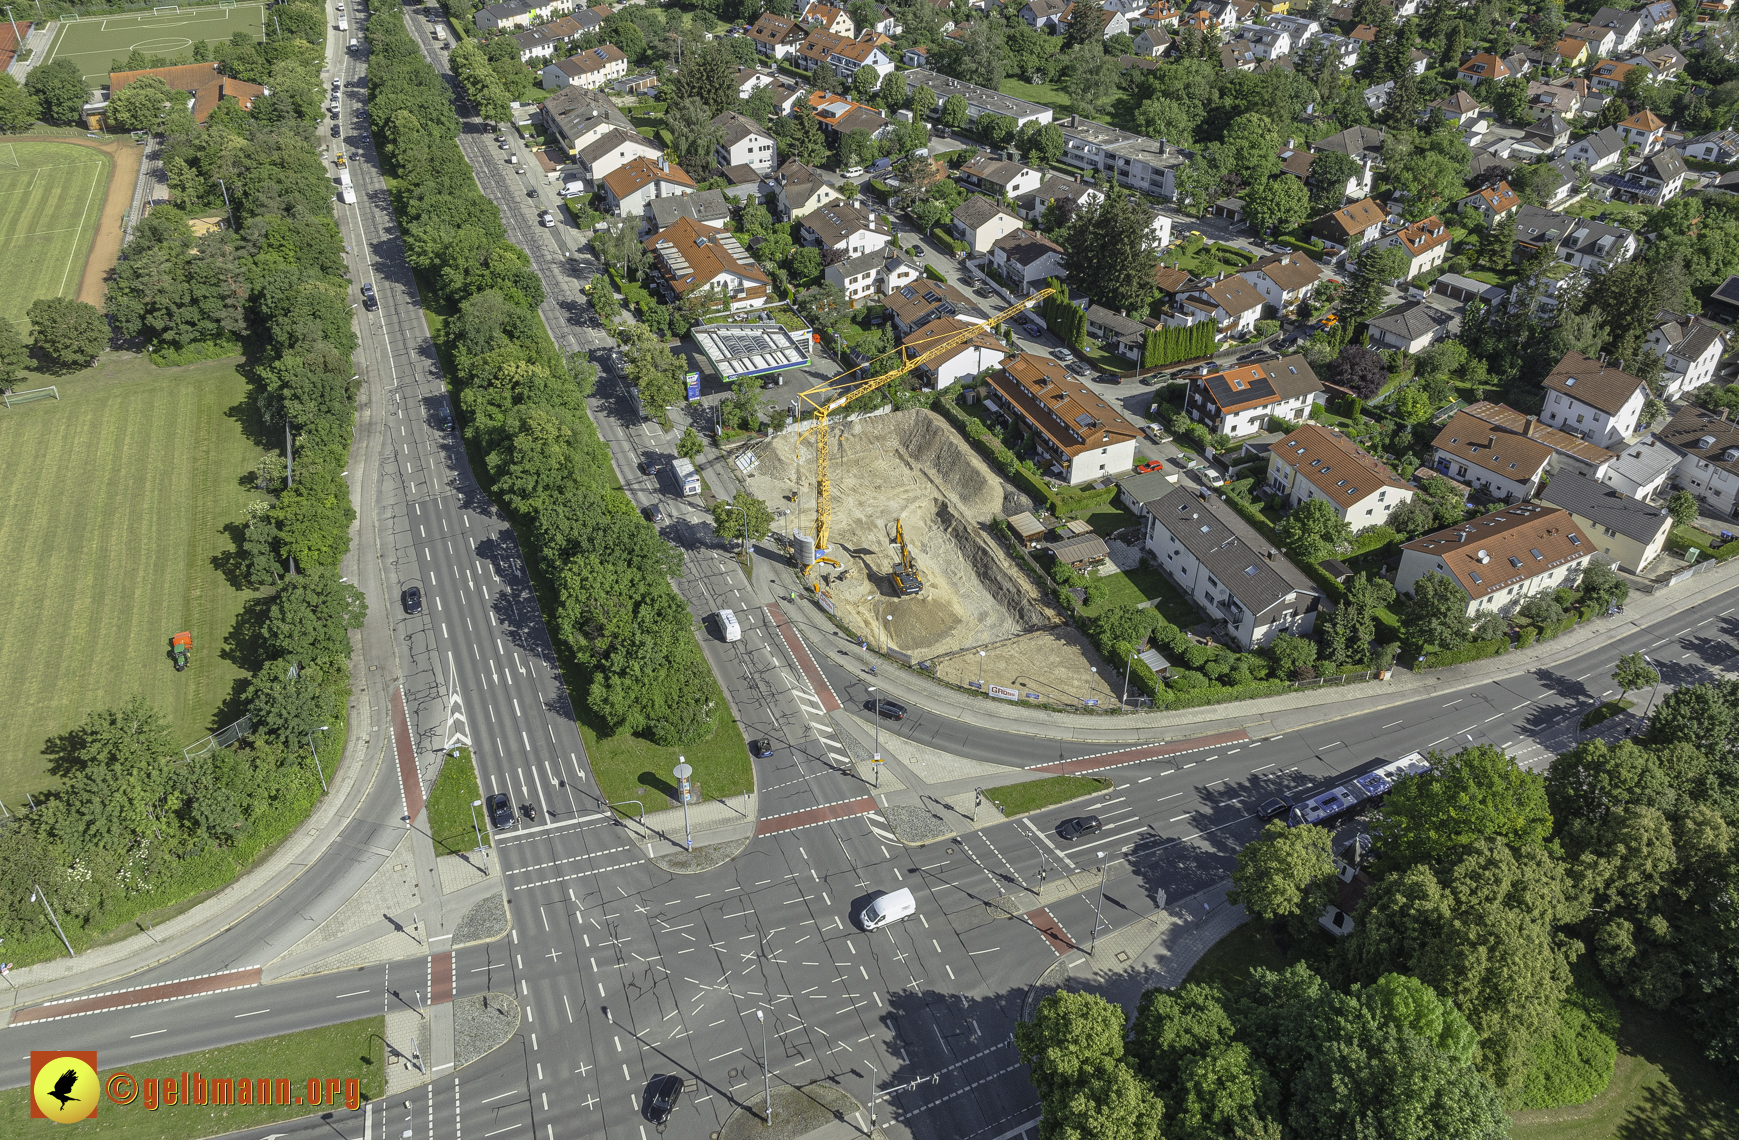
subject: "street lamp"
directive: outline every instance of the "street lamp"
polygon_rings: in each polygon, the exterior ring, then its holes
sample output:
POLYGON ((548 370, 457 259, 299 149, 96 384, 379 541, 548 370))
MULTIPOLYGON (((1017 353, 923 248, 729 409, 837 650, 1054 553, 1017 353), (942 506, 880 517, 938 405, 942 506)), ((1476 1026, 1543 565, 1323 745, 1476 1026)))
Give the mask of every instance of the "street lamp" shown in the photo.
POLYGON ((879 712, 879 694, 876 686, 871 686, 867 689, 871 694, 875 694, 874 698, 875 704, 875 750, 873 755, 872 766, 875 776, 875 786, 879 788, 879 772, 882 761, 879 745, 879 726, 881 718, 879 712))
POLYGON ((230 204, 227 194, 227 187, 223 179, 219 178, 220 187, 226 204, 226 211, 231 222, 232 232, 236 232, 236 225, 233 213, 233 209, 230 204))
POLYGON ((1096 854, 1101 860, 1101 883, 1098 900, 1096 907, 1096 920, 1093 932, 1093 937, 1089 952, 1091 955, 1096 949, 1097 932, 1102 927, 1102 910, 1103 898, 1106 875, 1106 862, 1107 852, 1099 850, 1096 854))
POLYGON ((684 757, 679 756, 679 764, 672 769, 679 782, 679 794, 683 807, 685 830, 685 847, 692 852, 692 835, 689 824, 689 778, 693 771, 692 766, 687 764, 684 757))
POLYGON ((1097 666, 1090 666, 1090 671, 1092 675, 1090 679, 1089 696, 1096 690, 1096 684, 1097 666))
POLYGON ((1125 684, 1122 698, 1120 703, 1120 707, 1126 707, 1127 703, 1127 692, 1129 681, 1130 672, 1132 668, 1133 645, 1126 660, 1125 679, 1125 684))
POLYGON ((482 843, 480 830, 476 816, 476 809, 482 805, 483 801, 480 799, 471 802, 471 811, 474 827, 474 831, 477 837, 477 845, 480 853, 485 860, 487 859, 487 852, 482 843))
POLYGON ((980 658, 980 682, 979 687, 982 692, 984 689, 984 681, 983 677, 984 665, 984 659, 986 655, 986 651, 980 649, 977 654, 980 658))
MULTIPOLYGON (((1658 692, 1660 682, 1657 679, 1657 683, 1651 687, 1651 692, 1649 700, 1645 708, 1645 712, 1642 719, 1646 722, 1649 714, 1652 710, 1652 704, 1658 692)), ((1645 654, 1642 655, 1645 661, 1652 669, 1655 665, 1650 658, 1645 654)), ((1658 668, 1656 669, 1657 677, 1659 674, 1658 668)))
POLYGON ((70 956, 76 956, 50 904, 40 886, 33 882, 33 892, 30 901, 36 901, 40 899, 48 913, 63 943, 66 947, 70 956))
POLYGON ((308 734, 314 764, 322 785, 323 793, 329 791, 322 769, 318 760, 317 751, 314 744, 313 731, 325 732, 329 730, 329 726, 321 726, 316 730, 311 730, 308 734))
POLYGON ((763 1030, 763 1053, 764 1095, 766 1099, 766 1118, 769 1128, 772 1122, 770 1092, 770 1060, 767 1043, 767 1032, 764 1013, 763 1009, 757 1009, 757 1018, 761 1023, 763 1030))

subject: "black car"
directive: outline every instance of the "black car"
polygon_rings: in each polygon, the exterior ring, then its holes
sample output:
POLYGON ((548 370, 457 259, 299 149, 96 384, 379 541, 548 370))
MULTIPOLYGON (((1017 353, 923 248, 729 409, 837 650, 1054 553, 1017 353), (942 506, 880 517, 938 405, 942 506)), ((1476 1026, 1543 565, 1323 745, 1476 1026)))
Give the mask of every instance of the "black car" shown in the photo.
POLYGON ((339 124, 334 123, 330 129, 331 137, 336 138, 341 138, 341 129, 339 124))
POLYGON ((539 197, 539 191, 535 188, 528 190, 528 197, 535 199, 539 197))
POLYGON ((1265 821, 1283 820, 1290 812, 1291 806, 1287 799, 1280 797, 1274 797, 1264 801, 1260 806, 1257 813, 1259 818, 1265 821))
POLYGON ((423 606, 422 595, 420 588, 416 586, 409 586, 403 591, 402 602, 406 613, 412 615, 421 614, 423 606))
POLYGON ((904 720, 907 714, 907 709, 897 702, 885 699, 878 701, 872 699, 865 702, 864 707, 884 718, 899 721, 904 720))
POLYGON ((1065 820, 1056 829, 1060 838, 1071 842, 1084 837, 1098 833, 1102 828, 1102 823, 1097 816, 1088 815, 1065 820))
POLYGON ((454 427, 454 420, 450 409, 444 406, 436 410, 435 417, 437 425, 442 431, 452 431, 454 427))
POLYGON ((642 473, 648 475, 652 475, 656 473, 658 469, 657 463, 651 460, 644 460, 639 464, 642 473))
POLYGON ((661 505, 653 504, 644 509, 644 516, 647 520, 655 525, 663 525, 667 520, 667 516, 661 505))
POLYGON ((682 1077, 675 1075, 666 1075, 661 1077, 655 1077, 647 1092, 646 1114, 649 1120, 657 1125, 666 1123, 680 1098, 683 1087, 682 1077))
POLYGON ((364 283, 361 288, 364 306, 369 311, 376 311, 380 306, 372 283, 364 283))
POLYGON ((495 792, 486 799, 486 812, 493 828, 500 830, 512 827, 516 819, 514 811, 507 795, 495 792))
POLYGON ((765 739, 751 741, 750 750, 753 757, 758 758, 766 758, 771 756, 773 751, 772 741, 765 739))

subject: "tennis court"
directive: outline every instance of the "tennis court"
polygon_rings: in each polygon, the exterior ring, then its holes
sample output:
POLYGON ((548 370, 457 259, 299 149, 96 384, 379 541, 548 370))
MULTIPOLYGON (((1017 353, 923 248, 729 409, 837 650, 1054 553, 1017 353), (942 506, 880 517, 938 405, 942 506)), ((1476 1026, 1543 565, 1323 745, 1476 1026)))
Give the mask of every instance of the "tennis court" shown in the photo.
POLYGON ((211 44, 229 40, 237 30, 259 39, 264 39, 265 5, 255 3, 224 7, 194 7, 90 17, 63 23, 43 62, 69 58, 78 63, 88 87, 106 87, 111 64, 136 49, 148 55, 171 57, 187 53, 193 43, 203 40, 211 44))

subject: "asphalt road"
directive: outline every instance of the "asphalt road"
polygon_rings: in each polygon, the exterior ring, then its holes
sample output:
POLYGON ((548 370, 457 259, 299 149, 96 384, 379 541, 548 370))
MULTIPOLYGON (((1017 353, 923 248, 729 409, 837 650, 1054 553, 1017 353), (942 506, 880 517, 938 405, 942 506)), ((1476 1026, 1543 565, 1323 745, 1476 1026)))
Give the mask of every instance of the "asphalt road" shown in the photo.
MULTIPOLYGON (((775 755, 755 764, 763 831, 738 858, 706 874, 674 876, 651 864, 602 813, 512 530, 480 493, 459 439, 436 425, 447 399, 369 139, 346 113, 360 198, 340 223, 373 272, 381 310, 359 313, 369 429, 383 457, 367 496, 387 596, 415 582, 428 596, 422 615, 392 615, 420 762, 462 738, 474 746, 485 785, 539 811, 497 844, 514 926, 511 938, 454 953, 457 993, 512 992, 522 1005, 521 1030, 507 1046, 403 1099, 249 1132, 252 1136, 490 1136, 646 1136, 641 1094, 654 1075, 678 1072, 692 1083, 667 1133, 697 1138, 719 1129, 738 1103, 759 1093, 765 1071, 788 1083, 833 1080, 863 1103, 875 1087, 895 1135, 990 1140, 1035 1117, 1036 1099, 1009 1040, 1029 983, 1060 951, 1029 924, 991 919, 983 904, 1111 853, 1104 916, 1117 927, 1151 911, 1154 889, 1177 897, 1224 876, 1237 847, 1256 831, 1249 809, 1261 796, 1317 786, 1373 760, 1473 736, 1536 763, 1567 742, 1566 726, 1606 690, 1615 657, 1645 647, 1674 684, 1725 658, 1739 631, 1739 589, 1698 610, 1627 631, 1555 668, 1324 724, 1109 770, 1117 785, 1097 807, 1107 830, 1078 848, 1056 839, 1054 825, 1080 808, 1054 810, 912 852, 892 842, 846 757, 835 717, 859 715, 863 678, 826 643, 809 645, 828 684, 815 690, 696 505, 637 472, 623 477, 630 498, 671 512, 664 534, 684 552, 683 594, 698 618, 728 601, 745 620, 741 642, 702 641, 747 735, 775 739, 775 755), (920 901, 915 919, 866 935, 851 918, 873 891, 910 886, 920 901)), ((420 960, 76 1018, 80 1040, 125 1063, 361 1016, 403 999, 425 967, 420 960)), ((509 173, 480 124, 467 119, 462 146, 550 291, 543 313, 559 345, 592 353, 604 369, 591 408, 620 472, 671 442, 636 416, 579 289, 599 268, 586 253, 564 256, 561 233, 537 226, 525 176, 509 173)), ((893 731, 956 753, 1018 768, 1108 750, 962 726, 918 709, 893 731)), ((260 961, 298 920, 289 891, 283 904, 154 975, 179 977, 260 961)), ((360 879, 398 836, 374 823, 348 856, 307 876, 309 892, 360 879)), ((1056 900, 1048 911, 1069 938, 1085 942, 1099 917, 1091 894, 1056 900)), ((446 64, 418 13, 408 21, 438 68, 446 64)), ((390 806, 374 802, 366 818, 391 820, 390 806)))

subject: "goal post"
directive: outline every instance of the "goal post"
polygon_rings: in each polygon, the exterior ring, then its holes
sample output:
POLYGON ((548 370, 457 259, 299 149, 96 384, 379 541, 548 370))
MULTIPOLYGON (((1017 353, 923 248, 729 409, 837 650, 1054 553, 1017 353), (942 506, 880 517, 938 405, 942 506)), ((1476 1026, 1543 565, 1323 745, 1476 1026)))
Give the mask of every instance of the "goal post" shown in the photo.
POLYGON ((9 409, 17 405, 48 398, 59 399, 58 389, 55 385, 21 392, 0 392, 0 401, 3 401, 5 409, 9 409))
POLYGON ((167 6, 157 6, 153 8, 152 15, 173 14, 179 14, 179 9, 178 5, 169 5, 167 6))
POLYGON ((235 9, 237 6, 237 0, 219 0, 217 7, 220 9, 235 9))

